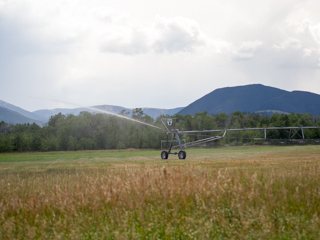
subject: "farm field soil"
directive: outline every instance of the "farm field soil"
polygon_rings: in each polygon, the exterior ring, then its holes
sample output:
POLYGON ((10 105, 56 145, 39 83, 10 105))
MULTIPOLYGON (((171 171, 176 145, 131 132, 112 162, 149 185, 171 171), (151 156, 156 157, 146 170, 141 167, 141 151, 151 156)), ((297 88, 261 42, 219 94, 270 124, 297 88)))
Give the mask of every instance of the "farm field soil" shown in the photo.
POLYGON ((210 149, 187 149, 187 160, 178 160, 177 155, 170 155, 168 161, 161 160, 159 150, 136 150, 92 151, 0 154, 0 239, 182 239, 320 239, 320 175, 320 146, 247 146, 210 149))

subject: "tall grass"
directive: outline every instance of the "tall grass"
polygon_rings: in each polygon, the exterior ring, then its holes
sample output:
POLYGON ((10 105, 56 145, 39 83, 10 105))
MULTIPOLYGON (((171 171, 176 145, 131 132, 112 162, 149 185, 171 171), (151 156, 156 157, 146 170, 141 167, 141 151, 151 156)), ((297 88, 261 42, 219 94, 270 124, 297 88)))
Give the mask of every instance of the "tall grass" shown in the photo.
POLYGON ((299 164, 282 168, 252 168, 245 165, 235 168, 224 168, 200 167, 196 164, 180 166, 164 166, 160 167, 144 166, 133 168, 124 167, 112 169, 52 170, 44 172, 33 172, 29 171, 1 173, 0 184, 0 239, 295 239, 318 239, 320 235, 319 213, 320 209, 320 164, 316 159, 310 164, 302 160, 299 164))

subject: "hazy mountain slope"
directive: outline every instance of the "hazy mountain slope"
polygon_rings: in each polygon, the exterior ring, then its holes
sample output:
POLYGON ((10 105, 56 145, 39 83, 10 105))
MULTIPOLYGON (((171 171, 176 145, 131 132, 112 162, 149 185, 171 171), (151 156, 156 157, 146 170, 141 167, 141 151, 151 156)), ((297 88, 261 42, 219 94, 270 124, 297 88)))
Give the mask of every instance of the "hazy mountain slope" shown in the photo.
POLYGON ((260 112, 273 110, 276 111, 302 113, 308 112, 317 115, 320 113, 320 95, 312 93, 298 91, 290 92, 283 90, 258 84, 244 86, 230 87, 218 89, 213 91, 192 103, 178 113, 183 115, 188 114, 193 115, 197 112, 207 111, 212 114, 224 112, 228 114, 238 111, 247 112, 260 112))
POLYGON ((18 124, 30 123, 29 124, 35 123, 41 126, 43 123, 39 121, 32 119, 29 118, 19 113, 6 108, 0 106, 0 122, 3 121, 7 123, 18 124))
POLYGON ((16 112, 19 113, 28 118, 38 120, 40 121, 45 120, 42 117, 37 114, 28 111, 21 108, 8 103, 4 101, 0 100, 0 107, 3 107, 16 112))
POLYGON ((61 112, 62 114, 66 115, 70 114, 77 115, 82 111, 93 112, 92 110, 85 108, 76 108, 72 109, 62 108, 59 108, 55 109, 45 109, 34 111, 34 113, 38 113, 37 114, 42 116, 48 121, 50 117, 55 115, 61 112))
POLYGON ((171 116, 175 114, 184 108, 182 107, 178 108, 170 109, 165 109, 149 108, 143 108, 141 109, 145 112, 144 113, 150 116, 155 119, 156 118, 161 115, 167 115, 167 114, 171 116))
MULTIPOLYGON (((81 108, 67 109, 61 108, 49 110, 45 109, 46 110, 38 110, 33 113, 35 113, 42 116, 48 121, 50 117, 50 116, 58 114, 60 112, 65 115, 69 114, 78 115, 80 112, 85 111, 93 113, 100 113, 100 111, 97 111, 88 107, 90 108, 81 108)), ((168 109, 146 108, 142 108, 145 114, 146 114, 152 117, 152 118, 156 118, 162 114, 167 115, 165 114, 173 115, 178 112, 183 108, 168 109)), ((127 112, 129 112, 128 116, 132 116, 132 109, 126 108, 120 106, 104 105, 100 105, 98 106, 94 106, 91 108, 100 109, 102 113, 103 111, 107 112, 117 114, 124 110, 127 112)))

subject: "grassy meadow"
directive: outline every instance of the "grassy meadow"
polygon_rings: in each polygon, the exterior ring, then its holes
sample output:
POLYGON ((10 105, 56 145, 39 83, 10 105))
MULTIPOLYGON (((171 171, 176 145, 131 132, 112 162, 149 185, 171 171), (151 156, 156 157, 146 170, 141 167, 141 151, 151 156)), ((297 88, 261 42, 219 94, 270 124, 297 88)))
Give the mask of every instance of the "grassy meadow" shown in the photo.
POLYGON ((245 147, 230 147, 211 149, 187 149, 187 160, 179 160, 177 155, 170 155, 168 160, 161 160, 160 151, 150 150, 81 151, 71 152, 23 153, 0 154, 0 239, 320 239, 320 146, 247 146, 245 147))

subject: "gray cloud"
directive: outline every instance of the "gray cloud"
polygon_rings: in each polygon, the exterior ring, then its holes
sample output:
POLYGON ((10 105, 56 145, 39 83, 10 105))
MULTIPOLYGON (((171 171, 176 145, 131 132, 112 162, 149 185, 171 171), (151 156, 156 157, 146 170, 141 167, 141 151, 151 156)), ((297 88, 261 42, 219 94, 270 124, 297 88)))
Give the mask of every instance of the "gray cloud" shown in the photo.
POLYGON ((319 69, 320 67, 319 63, 320 55, 318 51, 314 49, 302 48, 298 48, 295 46, 292 48, 286 48, 275 51, 273 55, 274 60, 273 64, 276 65, 281 68, 288 68, 301 69, 306 68, 315 69, 319 69))
POLYGON ((181 17, 177 17, 169 19, 160 17, 156 17, 153 28, 149 29, 129 27, 128 34, 124 34, 112 39, 106 39, 102 46, 102 51, 114 53, 119 53, 127 55, 133 55, 153 52, 158 53, 194 52, 197 47, 206 45, 206 36, 202 33, 198 24, 193 20, 181 17))
POLYGON ((279 66, 287 68, 308 68, 312 69, 320 67, 320 23, 313 25, 307 19, 300 21, 293 21, 286 23, 282 30, 286 33, 285 37, 282 41, 272 45, 274 52, 275 62, 279 64, 279 66))
POLYGON ((235 55, 234 59, 237 60, 247 60, 253 58, 256 54, 262 47, 262 42, 257 40, 255 41, 250 41, 244 42, 235 50, 234 55, 235 55))
POLYGON ((161 52, 159 53, 168 52, 191 52, 195 50, 198 46, 202 46, 206 44, 205 40, 204 35, 200 30, 199 26, 194 20, 178 17, 172 19, 168 19, 157 17, 154 28, 155 28, 156 37, 152 46, 155 52, 161 52))
POLYGON ((148 52, 149 48, 147 38, 149 37, 140 29, 132 29, 132 30, 129 36, 118 37, 118 38, 107 41, 102 45, 102 51, 106 52, 117 53, 121 53, 127 55, 133 55, 140 54, 148 52))

